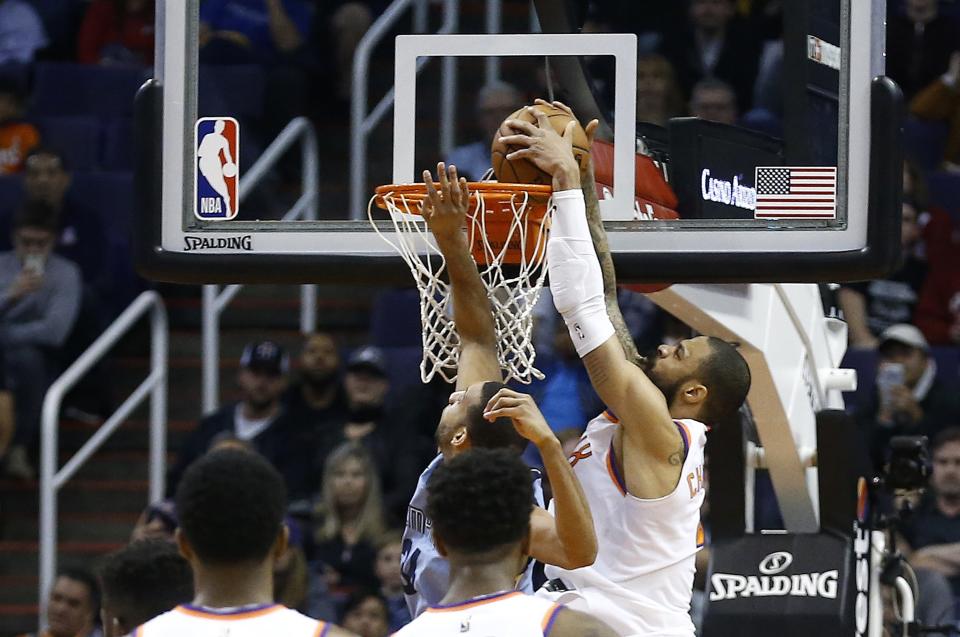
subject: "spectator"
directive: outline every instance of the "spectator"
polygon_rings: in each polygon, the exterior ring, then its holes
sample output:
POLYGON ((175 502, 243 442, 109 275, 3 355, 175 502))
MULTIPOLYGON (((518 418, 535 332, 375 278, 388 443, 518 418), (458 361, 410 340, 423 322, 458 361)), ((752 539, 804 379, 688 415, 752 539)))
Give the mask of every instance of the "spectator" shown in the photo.
POLYGON ((398 531, 389 531, 383 535, 378 543, 375 569, 375 573, 379 583, 379 591, 387 606, 389 627, 391 633, 396 631, 411 621, 410 613, 405 601, 400 563, 402 542, 401 535, 398 531))
POLYGON ((459 175, 466 177, 470 181, 479 181, 491 167, 491 141, 506 117, 523 106, 523 97, 515 87, 504 82, 494 82, 479 89, 476 100, 476 124, 478 130, 474 133, 479 135, 480 139, 471 143, 453 148, 446 159, 448 165, 456 165, 459 175))
POLYGON ((169 489, 174 492, 186 468, 210 449, 218 435, 228 433, 240 440, 251 443, 254 449, 270 461, 280 458, 286 442, 284 428, 276 424, 282 413, 281 396, 286 387, 288 366, 288 358, 282 347, 272 341, 257 341, 247 345, 242 354, 236 380, 242 394, 241 400, 228 404, 203 418, 195 430, 189 435, 179 453, 177 462, 169 475, 169 489))
POLYGON ((0 175, 17 173, 21 171, 27 154, 39 143, 39 133, 35 126, 22 120, 25 95, 21 82, 15 79, 0 77, 0 175))
POLYGON ((99 588, 95 577, 87 571, 78 569, 64 569, 54 582, 49 594, 47 613, 47 630, 20 636, 24 637, 103 637, 103 633, 95 625, 99 610, 99 588))
MULTIPOLYGON (((112 278, 106 265, 105 254, 105 239, 107 234, 98 212, 89 207, 71 188, 72 176, 64 158, 56 151, 48 147, 40 146, 33 149, 26 157, 24 169, 24 186, 28 200, 39 200, 54 208, 59 220, 60 232, 55 252, 79 265, 85 285, 101 299, 111 298, 112 278)), ((5 241, 4 233, 0 232, 0 242, 5 241)))
POLYGON ((298 610, 305 609, 308 589, 308 568, 303 547, 303 532, 299 523, 288 517, 286 523, 289 533, 289 538, 286 548, 274 564, 274 591, 275 601, 289 608, 298 610))
POLYGON ((333 48, 332 55, 336 63, 336 87, 334 95, 336 104, 342 107, 343 112, 349 112, 349 101, 351 97, 353 60, 356 48, 372 22, 374 17, 382 13, 386 8, 388 3, 384 0, 335 0, 331 2, 314 1, 319 10, 319 21, 316 39, 329 41, 333 48))
POLYGON ((757 36, 743 22, 736 18, 735 0, 688 0, 688 25, 684 32, 666 39, 663 51, 672 61, 682 88, 688 96, 696 82, 707 77, 719 78, 733 86, 739 105, 743 108, 750 107, 760 51, 760 43, 757 36))
POLYGON ((130 542, 135 542, 149 540, 162 540, 173 541, 178 524, 173 499, 166 499, 154 504, 149 505, 140 515, 131 534, 130 542))
POLYGON ((956 26, 948 17, 939 15, 938 0, 905 0, 905 14, 890 16, 887 23, 887 75, 896 81, 902 89, 907 100, 911 99, 917 92, 947 70, 948 59, 957 46, 960 36, 956 26))
POLYGON ((850 347, 873 350, 878 344, 877 336, 890 326, 911 321, 927 274, 927 265, 920 255, 922 251, 921 233, 918 221, 918 210, 912 200, 905 199, 902 208, 901 243, 904 261, 894 273, 883 279, 844 285, 838 291, 837 300, 849 327, 850 347))
POLYGON ((945 121, 950 125, 944 149, 943 161, 948 169, 960 171, 960 51, 955 51, 951 54, 947 72, 919 91, 910 103, 910 112, 919 119, 934 121, 945 121))
POLYGON ((386 401, 390 388, 385 356, 379 348, 369 346, 357 350, 347 362, 344 384, 348 406, 348 416, 342 428, 342 440, 357 442, 369 451, 376 466, 382 471, 381 486, 387 513, 391 522, 399 524, 404 518, 407 503, 417 482, 427 442, 413 432, 400 429, 397 425, 400 416, 394 411, 388 411, 386 401))
POLYGON ((192 601, 194 591, 193 576, 189 564, 180 554, 172 541, 161 539, 153 539, 135 542, 107 556, 100 568, 98 574, 103 593, 101 620, 105 637, 119 637, 133 633, 137 627, 180 604, 192 601))
POLYGON ((286 413, 284 418, 290 441, 278 462, 285 469, 291 500, 295 501, 309 498, 319 487, 318 478, 324 458, 341 440, 341 426, 347 419, 347 406, 339 371, 340 359, 335 342, 329 334, 317 332, 307 336, 300 352, 298 377, 283 397, 286 413), (298 468, 300 475, 293 475, 298 468))
POLYGON ((923 332, 930 343, 934 345, 960 345, 960 268, 955 267, 933 268, 922 290, 915 314, 915 323, 923 332))
POLYGON ((636 90, 637 112, 637 121, 666 126, 669 119, 683 114, 683 100, 674 69, 668 60, 661 55, 653 53, 639 55, 637 62, 637 85, 636 90))
POLYGON ((314 570, 321 570, 329 590, 339 595, 349 594, 361 589, 376 589, 377 583, 374 567, 376 556, 375 545, 384 530, 383 509, 377 470, 369 453, 361 446, 348 442, 340 446, 328 457, 323 476, 323 487, 314 537, 315 545, 310 558, 315 563, 314 570))
POLYGON ((43 202, 34 201, 23 204, 14 221, 13 237, 14 251, 0 253, 0 349, 3 353, 6 382, 13 392, 16 411, 16 429, 12 446, 8 455, 6 469, 8 474, 25 479, 31 478, 34 472, 27 457, 36 443, 43 397, 59 366, 58 355, 72 328, 80 306, 80 275, 74 263, 52 253, 57 233, 57 219, 54 211, 43 202))
POLYGON ((301 48, 308 34, 311 20, 311 7, 303 0, 205 0, 200 8, 200 31, 199 35, 201 62, 212 63, 241 64, 245 63, 270 64, 277 62, 284 56, 293 54, 301 48))
POLYGON ((949 578, 955 595, 960 597, 960 567, 956 558, 960 551, 960 427, 949 427, 941 431, 934 440, 932 446, 933 467, 928 491, 904 530, 904 536, 913 552, 908 554, 909 561, 914 567, 927 569, 941 574, 949 578))
POLYGON ((0 64, 13 63, 27 64, 33 61, 37 51, 43 48, 49 43, 41 20, 35 8, 25 0, 0 0, 0 64))
POLYGON ((108 65, 120 64, 133 65, 152 65, 154 56, 154 0, 94 0, 88 6, 79 31, 77 59, 80 63, 108 65))
POLYGON ((948 423, 960 422, 960 389, 955 381, 937 377, 936 363, 929 355, 929 347, 920 330, 910 324, 897 324, 884 331, 880 338, 876 394, 859 416, 862 429, 870 441, 871 457, 878 468, 883 465, 889 439, 896 435, 925 435, 933 439, 948 423))
POLYGON ((344 628, 360 637, 386 637, 391 633, 388 621, 388 609, 386 600, 377 593, 367 592, 353 595, 347 602, 345 606, 341 623, 344 628))
POLYGON ((733 89, 727 82, 714 78, 706 78, 697 82, 692 89, 690 101, 690 112, 691 116, 710 121, 731 125, 736 124, 738 117, 737 99, 733 89))

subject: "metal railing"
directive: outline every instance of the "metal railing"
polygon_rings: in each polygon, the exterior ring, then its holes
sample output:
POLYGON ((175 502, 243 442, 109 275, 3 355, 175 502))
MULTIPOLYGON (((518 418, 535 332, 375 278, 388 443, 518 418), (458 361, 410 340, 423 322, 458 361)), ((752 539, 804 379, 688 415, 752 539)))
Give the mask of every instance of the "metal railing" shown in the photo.
MULTIPOLYGON (((318 219, 319 187, 319 163, 316 133, 311 122, 306 117, 299 117, 290 121, 246 173, 240 185, 239 200, 243 200, 269 172, 289 148, 296 142, 301 142, 301 174, 303 193, 284 216, 282 221, 318 219)), ((203 285, 202 305, 202 413, 209 413, 219 406, 220 315, 242 288, 240 284, 230 284, 221 289, 219 285, 203 285)), ((305 334, 315 329, 317 317, 317 293, 315 285, 307 284, 300 287, 301 299, 300 330, 305 334)))
MULTIPOLYGON (((419 33, 426 30, 426 6, 424 0, 394 0, 369 28, 358 45, 353 60, 351 107, 351 128, 350 219, 362 220, 366 213, 367 185, 367 140, 373 130, 386 114, 394 102, 394 91, 392 87, 367 114, 368 92, 367 83, 371 58, 375 48, 409 7, 414 4, 414 28, 419 33)), ((455 123, 456 77, 456 58, 448 56, 442 59, 441 83, 440 146, 442 155, 446 155, 453 146, 455 123)), ((458 26, 459 0, 444 0, 443 20, 437 34, 453 34, 458 26)), ((421 58, 417 63, 418 73, 427 62, 427 58, 421 58)))
POLYGON ((166 445, 168 355, 168 321, 162 298, 155 291, 146 291, 139 295, 89 347, 78 359, 72 363, 48 389, 43 402, 41 428, 39 586, 39 624, 45 628, 48 595, 56 570, 58 492, 77 472, 144 400, 150 399, 149 436, 149 502, 155 502, 163 497, 166 445), (151 340, 150 373, 146 378, 68 461, 57 471, 59 413, 64 396, 132 327, 142 316, 150 312, 151 340))

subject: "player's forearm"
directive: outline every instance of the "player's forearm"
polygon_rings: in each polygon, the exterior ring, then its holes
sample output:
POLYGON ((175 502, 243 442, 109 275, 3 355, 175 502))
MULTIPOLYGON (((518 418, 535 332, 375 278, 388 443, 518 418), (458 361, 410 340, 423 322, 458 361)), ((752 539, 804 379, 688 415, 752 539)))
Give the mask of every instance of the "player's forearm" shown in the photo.
POLYGON ((437 244, 444 257, 451 285, 454 319, 461 341, 495 346, 496 341, 494 320, 486 289, 481 279, 463 235, 459 234, 453 237, 437 238, 437 244))
POLYGON ((614 266, 602 220, 596 189, 592 162, 589 162, 582 180, 582 188, 586 209, 586 213, 591 236, 600 266, 603 280, 604 298, 608 315, 628 361, 635 362, 640 358, 632 337, 626 325, 618 304, 616 277, 614 266))
POLYGON ((559 441, 554 438, 538 447, 553 493, 557 535, 568 563, 559 566, 570 569, 588 566, 594 562, 598 549, 596 536, 588 501, 565 456, 559 441))

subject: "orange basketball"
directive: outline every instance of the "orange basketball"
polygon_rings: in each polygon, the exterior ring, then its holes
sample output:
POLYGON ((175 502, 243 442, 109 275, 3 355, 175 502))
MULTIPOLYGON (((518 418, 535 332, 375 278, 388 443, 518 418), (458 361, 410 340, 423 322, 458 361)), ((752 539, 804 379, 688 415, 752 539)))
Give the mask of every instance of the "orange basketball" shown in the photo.
MULTIPOLYGON (((552 177, 527 159, 518 158, 512 161, 507 159, 506 155, 521 147, 515 146, 507 146, 500 141, 500 137, 515 134, 515 131, 505 124, 506 119, 493 138, 491 153, 492 168, 499 182, 551 185, 552 177)), ((573 152, 582 171, 586 166, 590 151, 585 131, 578 121, 573 131, 573 152)), ((535 104, 534 108, 547 115, 554 130, 562 135, 568 123, 572 119, 568 113, 551 105, 535 104)), ((537 118, 523 107, 506 118, 519 120, 537 124, 537 118)))

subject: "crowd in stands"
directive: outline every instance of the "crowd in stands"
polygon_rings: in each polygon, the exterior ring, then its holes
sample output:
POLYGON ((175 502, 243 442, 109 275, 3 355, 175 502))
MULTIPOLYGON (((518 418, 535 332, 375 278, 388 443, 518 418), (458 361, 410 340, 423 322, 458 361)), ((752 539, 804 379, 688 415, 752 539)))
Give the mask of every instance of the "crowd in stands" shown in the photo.
MULTIPOLYGON (((8 477, 33 478, 42 397, 52 380, 101 330, 141 286, 131 271, 124 220, 112 220, 111 198, 130 190, 130 124, 132 92, 153 62, 154 0, 65 0, 60 3, 0 0, 0 382, 0 457, 8 477), (77 67, 56 67, 66 63, 85 65, 128 88, 121 105, 76 113, 58 84, 77 67)), ((168 475, 167 496, 173 498, 187 468, 214 449, 233 448, 260 455, 273 465, 286 482, 289 545, 273 567, 278 601, 318 619, 333 621, 363 637, 383 637, 408 622, 400 560, 406 507, 419 475, 436 453, 433 432, 451 389, 443 383, 398 385, 390 370, 390 352, 372 345, 347 352, 330 333, 307 335, 294 359, 271 339, 252 342, 242 352, 235 379, 240 398, 201 419, 180 448, 168 475)), ((849 325, 851 364, 860 370, 861 389, 849 402, 875 469, 882 468, 891 436, 920 433, 931 439, 934 475, 904 540, 929 598, 960 594, 960 322, 960 15, 955 2, 889 1, 887 73, 902 86, 909 108, 901 242, 905 258, 897 271, 881 280, 843 285, 835 299, 849 325)), ((597 2, 586 3, 585 31, 634 31, 641 37, 636 110, 640 121, 663 126, 672 117, 690 115, 779 135, 782 131, 782 3, 775 0, 689 0, 685 2, 597 2)), ((249 134, 245 163, 297 115, 343 117, 348 111, 353 50, 372 21, 387 5, 383 0, 202 0, 200 11, 200 61, 227 69, 217 81, 237 83, 248 98, 237 113, 249 134)), ((131 535, 132 545, 106 559, 96 577, 83 570, 63 570, 49 593, 49 635, 99 637, 102 585, 106 625, 130 629, 142 620, 124 611, 125 594, 144 581, 136 569, 159 560, 169 566, 161 575, 186 582, 190 571, 169 544, 180 521, 172 498, 144 510, 131 535)), ((538 364, 547 378, 528 389, 564 444, 574 444, 589 419, 602 408, 545 291, 537 332, 538 364)), ((447 158, 472 180, 489 170, 488 135, 523 100, 516 88, 502 82, 481 88, 475 101, 481 140, 458 148, 447 158)), ((679 340, 690 333, 640 294, 623 290, 620 307, 641 347, 679 340)), ((201 109, 224 112, 225 94, 201 95, 201 109)), ((927 608, 930 621, 942 621, 955 603, 927 608)), ((533 449, 524 456, 531 465, 539 461, 533 449)))

